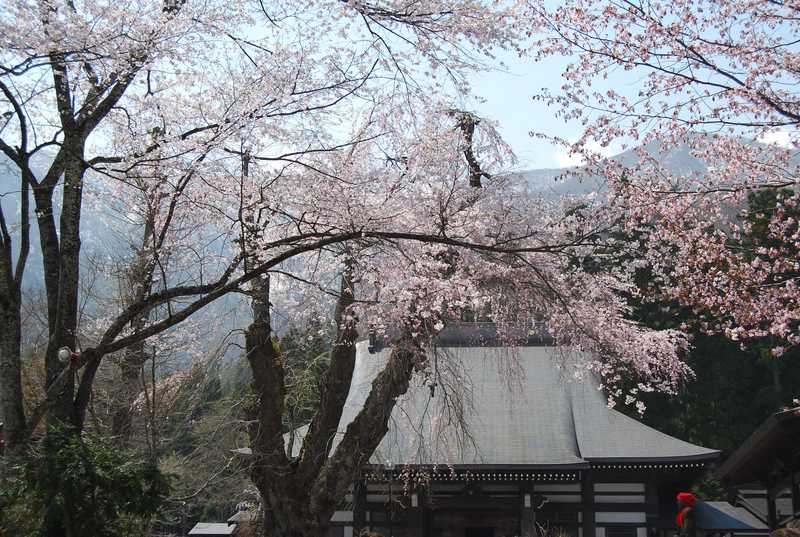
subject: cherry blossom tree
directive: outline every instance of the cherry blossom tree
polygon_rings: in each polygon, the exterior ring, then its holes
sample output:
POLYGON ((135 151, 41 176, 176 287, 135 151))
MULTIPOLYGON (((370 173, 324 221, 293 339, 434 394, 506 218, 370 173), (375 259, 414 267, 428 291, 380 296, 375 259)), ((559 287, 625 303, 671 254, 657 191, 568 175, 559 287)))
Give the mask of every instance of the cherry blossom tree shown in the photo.
POLYGON ((800 342, 797 279, 797 180, 798 74, 793 64, 798 52, 797 6, 785 2, 755 1, 706 2, 615 2, 575 0, 553 6, 545 2, 527 2, 534 43, 527 51, 534 60, 556 55, 573 58, 562 74, 562 84, 557 91, 542 90, 537 97, 558 108, 563 118, 581 123, 583 132, 577 141, 557 140, 586 161, 585 173, 602 176, 608 188, 608 202, 617 208, 628 234, 636 239, 631 246, 646 252, 642 263, 650 267, 664 292, 660 299, 676 299, 695 310, 705 330, 725 333, 734 340, 768 338, 776 356, 800 342), (708 165, 702 169, 674 174, 664 162, 670 151, 681 144, 708 165), (636 164, 600 159, 596 147, 623 148, 638 145, 636 164), (765 190, 775 192, 770 206, 750 211, 755 195, 765 190))
MULTIPOLYGON (((85 352, 67 369, 57 358, 58 349, 80 350, 76 335, 81 216, 87 179, 110 184, 110 193, 125 197, 128 185, 147 192, 160 207, 156 241, 163 241, 180 211, 191 211, 198 222, 213 214, 205 233, 228 215, 211 205, 237 192, 222 153, 233 141, 238 148, 246 137, 263 139, 274 149, 270 157, 275 163, 304 165, 300 158, 350 143, 340 120, 366 100, 378 99, 375 113, 385 117, 401 98, 387 98, 398 91, 410 97, 421 92, 412 75, 434 67, 453 77, 445 84, 463 86, 462 69, 476 64, 456 40, 469 40, 478 48, 506 43, 512 35, 502 11, 487 11, 484 17, 465 19, 468 7, 437 5, 421 12, 385 9, 365 4, 282 4, 265 13, 258 4, 238 7, 151 2, 115 5, 104 2, 15 2, 2 12, 2 90, 8 113, 4 115, 2 152, 20 171, 19 231, 15 250, 6 217, 3 221, 4 273, 3 356, 6 439, 11 448, 23 444, 26 429, 17 382, 21 285, 30 246, 30 218, 36 216, 43 258, 50 336, 46 358, 51 416, 81 425, 94 373, 103 355, 120 350, 185 319, 203 305, 198 304, 139 335, 117 336, 139 323, 151 308, 182 297, 201 295, 229 280, 242 261, 234 256, 211 269, 207 254, 194 249, 200 261, 183 258, 195 268, 182 278, 197 284, 176 287, 168 281, 159 296, 138 297, 117 319, 109 319, 97 353, 85 352), (45 172, 36 174, 30 161, 48 151, 54 153, 45 172), (73 373, 84 366, 76 398, 72 396, 73 373), (322 27, 315 25, 320 11, 331 15, 322 27), (208 271, 216 269, 221 277, 209 280, 208 271)), ((153 253, 143 264, 152 272, 153 253)))
MULTIPOLYGON (((634 288, 627 271, 590 274, 581 264, 587 255, 613 256, 615 213, 602 205, 574 206, 575 200, 551 201, 532 196, 518 179, 494 173, 502 162, 503 152, 491 154, 483 144, 496 147, 487 125, 473 132, 473 160, 465 156, 464 133, 449 113, 429 120, 421 137, 412 128, 401 129, 395 139, 374 138, 320 159, 314 169, 335 170, 349 181, 317 176, 317 184, 330 182, 329 186, 303 198, 295 209, 290 199, 281 214, 314 214, 315 218, 291 219, 291 226, 310 226, 309 234, 332 228, 357 231, 344 247, 308 252, 308 259, 288 275, 279 268, 250 286, 255 317, 247 332, 247 357, 254 374, 254 399, 248 411, 252 453, 251 474, 265 504, 265 525, 278 535, 318 533, 385 434, 392 409, 415 375, 432 375, 428 350, 437 333, 465 310, 490 307, 495 321, 506 328, 509 344, 520 327, 526 336, 532 318, 542 317, 558 343, 593 355, 576 374, 597 371, 616 400, 634 396, 616 387, 633 375, 641 379, 637 390, 673 391, 688 372, 678 357, 686 339, 677 331, 653 332, 628 320, 623 293, 634 288), (330 282, 320 291, 337 297, 336 333, 320 392, 320 402, 296 453, 287 452, 282 425, 285 371, 279 348, 271 338, 269 302, 280 312, 282 299, 271 291, 284 288, 286 278, 317 289, 321 282, 330 282), (337 432, 355 361, 356 322, 366 320, 374 330, 395 331, 391 356, 385 369, 376 378, 365 404, 332 453, 329 442, 337 432), (381 231, 389 220, 414 233, 381 231), (354 189, 352 194, 337 195, 332 208, 330 194, 354 189), (332 268, 342 276, 321 277, 332 268)), ((249 255, 262 257, 257 240, 249 255)), ((273 223, 284 227, 284 218, 273 223)), ((258 162, 255 152, 247 157, 258 162)))
MULTIPOLYGON (((105 358, 116 353, 136 364, 144 341, 178 328, 208 305, 232 292, 250 297, 253 313, 244 341, 253 377, 248 429, 253 453, 251 473, 278 535, 316 534, 382 437, 397 396, 405 392, 413 376, 429 370, 427 348, 443 326, 463 310, 490 304, 496 321, 524 326, 534 316, 545 319, 558 342, 591 355, 584 367, 598 372, 617 398, 623 395, 616 386, 625 374, 640 378, 640 389, 673 390, 687 372, 679 358, 685 340, 679 331, 650 331, 628 320, 622 294, 634 287, 629 271, 586 271, 586 259, 610 257, 620 245, 610 232, 620 223, 617 209, 588 199, 545 200, 532 195, 518 179, 503 173, 511 159, 491 123, 457 107, 469 87, 469 73, 484 68, 494 48, 517 46, 525 28, 516 4, 444 1, 386 3, 288 0, 272 4, 133 0, 129 2, 18 0, 0 14, 0 88, 6 108, 0 149, 19 171, 19 206, 2 211, 2 329, 0 399, 9 451, 21 453, 44 410, 48 425, 66 424, 74 434, 82 430, 97 371, 105 358), (276 312, 290 315, 300 287, 336 301, 335 336, 317 407, 297 458, 286 451, 283 426, 285 375, 280 348, 274 339, 276 312), (91 192, 100 203, 138 199, 128 210, 143 211, 134 232, 145 239, 131 266, 130 298, 98 320, 92 341, 78 340, 78 312, 82 222, 91 192), (37 221, 48 307, 47 387, 45 401, 26 417, 19 381, 21 282, 31 244, 30 219, 37 221), (338 425, 352 374, 358 320, 400 331, 389 362, 338 448, 330 454, 328 441, 338 425), (30 162, 49 152, 48 169, 37 174, 30 162)), ((64 521, 48 520, 47 535, 63 535, 64 521)))

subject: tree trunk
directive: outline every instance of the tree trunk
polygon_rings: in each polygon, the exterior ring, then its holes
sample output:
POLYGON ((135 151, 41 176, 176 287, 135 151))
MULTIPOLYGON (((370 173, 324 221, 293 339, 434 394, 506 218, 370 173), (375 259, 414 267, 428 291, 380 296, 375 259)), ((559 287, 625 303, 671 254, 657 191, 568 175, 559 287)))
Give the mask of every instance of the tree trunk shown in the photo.
POLYGON ((322 379, 319 403, 305 436, 299 458, 298 474, 307 486, 311 486, 316 479, 329 454, 331 438, 335 436, 346 400, 349 393, 355 362, 357 332, 356 327, 357 321, 349 310, 354 302, 354 291, 350 268, 346 267, 342 275, 340 290, 334 317, 338 329, 330 353, 330 363, 322 379))
POLYGON ((338 331, 331 353, 331 365, 324 381, 320 406, 309 429, 300 458, 291 459, 284 442, 282 424, 285 396, 283 361, 278 344, 272 340, 269 322, 269 281, 265 278, 254 283, 252 288, 254 320, 246 331, 246 352, 253 374, 252 399, 247 409, 252 456, 250 470, 252 480, 260 493, 264 510, 263 535, 270 537, 321 537, 339 503, 388 430, 389 418, 399 396, 406 392, 414 372, 424 361, 424 352, 413 339, 404 338, 394 346, 387 366, 375 379, 364 407, 348 428, 333 456, 329 458, 330 440, 336 433, 352 376, 355 353, 354 344, 356 337, 354 322, 342 322, 348 306, 353 303, 354 295, 349 277, 345 273, 337 307, 338 331))
POLYGON ((21 342, 19 294, 17 289, 9 289, 7 285, 7 278, 3 277, 0 280, 0 417, 3 423, 3 435, 5 446, 5 453, 17 455, 23 452, 27 443, 26 424, 23 403, 23 395, 21 377, 21 342))
POLYGON ((28 441, 28 433, 26 424, 21 374, 22 365, 21 356, 21 326, 22 282, 30 246, 29 196, 32 177, 27 158, 21 155, 19 244, 19 251, 15 267, 13 263, 13 255, 12 240, 1 204, 0 206, 0 420, 3 424, 3 434, 6 453, 16 455, 23 454, 28 441))
MULTIPOLYGON (((63 346, 68 346, 74 351, 74 340, 70 346, 63 343, 59 335, 60 283, 61 250, 53 212, 52 189, 34 189, 34 195, 39 235, 42 252, 43 270, 48 312, 48 334, 49 338, 45 356, 46 380, 46 388, 50 389, 52 384, 58 379, 63 367, 57 356, 58 350, 63 346)), ((64 386, 55 396, 51 396, 47 402, 47 418, 58 417, 60 422, 69 417, 69 408, 71 407, 74 376, 71 372, 62 381, 64 386)))
POLYGON ((337 447, 335 452, 322 469, 309 494, 311 509, 321 517, 331 517, 339 501, 345 495, 350 484, 360 477, 361 470, 367 463, 388 430, 389 419, 399 397, 407 391, 414 372, 421 364, 425 354, 413 341, 403 338, 394 345, 387 365, 374 380, 365 404, 354 420, 349 424, 342 440, 337 447))
MULTIPOLYGON (((81 242, 80 237, 80 221, 82 206, 82 193, 84 170, 82 143, 69 155, 64 177, 64 190, 60 224, 60 251, 58 313, 55 337, 50 340, 54 343, 55 351, 64 346, 77 351, 77 337, 80 253, 81 242)), ((71 390, 65 390, 61 404, 66 405, 69 410, 64 412, 74 424, 76 420, 73 408, 73 394, 71 390)))
POLYGON ((289 493, 291 481, 289 460, 286 455, 282 435, 282 417, 284 409, 285 391, 283 363, 278 346, 271 336, 269 305, 269 278, 258 279, 251 284, 253 319, 245 334, 246 355, 253 374, 251 400, 246 408, 249 423, 248 430, 252 452, 250 469, 251 477, 261 496, 265 514, 265 524, 263 530, 266 536, 285 535, 287 525, 292 526, 297 522, 292 515, 296 510, 289 493))
POLYGON ((144 344, 140 343, 131 348, 127 349, 120 364, 120 383, 114 402, 116 407, 112 416, 112 434, 120 446, 127 446, 130 440, 132 423, 132 413, 131 408, 136 397, 140 391, 139 380, 142 366, 147 358, 144 351, 144 344))
POLYGON ((263 537, 322 537, 324 532, 324 524, 317 514, 311 512, 308 500, 308 491, 292 487, 290 482, 296 482, 292 477, 282 483, 266 481, 254 475, 254 482, 262 497, 263 509, 262 533, 263 537))
MULTIPOLYGON (((47 244, 42 244, 49 317, 49 340, 45 358, 47 388, 58 380, 65 366, 58 359, 58 349, 65 347, 77 352, 77 328, 79 283, 80 221, 84 167, 82 143, 71 143, 67 134, 64 144, 67 148, 59 235, 53 238, 54 226, 50 198, 44 201, 49 204, 50 215, 44 230, 40 225, 40 236, 46 236, 47 244), (52 278, 53 267, 57 267, 58 281, 54 282, 52 278)), ((46 420, 48 437, 44 444, 44 461, 42 471, 46 473, 64 471, 58 467, 55 456, 67 436, 56 430, 79 435, 81 424, 75 411, 74 393, 75 377, 72 368, 61 381, 61 387, 48 402, 46 420)), ((69 521, 62 518, 63 511, 54 507, 47 511, 44 522, 44 534, 48 537, 68 537, 71 533, 68 527, 69 521)), ((43 491, 46 505, 53 506, 58 505, 60 490, 58 480, 47 480, 53 486, 45 486, 43 491)), ((40 208, 37 200, 37 213, 40 208)))

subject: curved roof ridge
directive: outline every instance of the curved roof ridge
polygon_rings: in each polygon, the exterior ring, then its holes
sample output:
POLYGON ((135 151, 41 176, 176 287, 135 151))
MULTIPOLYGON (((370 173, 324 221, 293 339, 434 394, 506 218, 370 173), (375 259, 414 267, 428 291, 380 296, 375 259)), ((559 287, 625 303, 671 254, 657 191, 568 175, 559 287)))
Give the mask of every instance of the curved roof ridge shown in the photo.
POLYGON ((597 388, 598 384, 595 378, 590 377, 590 381, 572 386, 570 391, 574 418, 576 423, 576 431, 583 458, 592 461, 661 461, 698 460, 718 457, 720 452, 679 439, 649 426, 608 406, 603 391, 597 388))
MULTIPOLYGON (((399 398, 390 418, 389 431, 369 461, 376 463, 472 466, 585 467, 592 461, 640 461, 663 462, 717 457, 719 452, 677 439, 609 408, 604 396, 591 376, 566 380, 556 362, 560 350, 550 346, 508 348, 451 347, 439 357, 439 375, 450 375, 452 390, 464 385, 470 401, 463 401, 455 416, 443 403, 446 387, 440 382, 432 398, 428 385, 414 381, 406 394, 399 398), (453 423, 460 420, 468 426, 466 432, 453 423)), ((356 363, 350 389, 332 448, 337 446, 348 426, 355 418, 365 402, 373 381, 388 361, 390 347, 370 354, 365 341, 357 345, 356 363)), ((298 429, 294 449, 299 450, 303 432, 298 429)))

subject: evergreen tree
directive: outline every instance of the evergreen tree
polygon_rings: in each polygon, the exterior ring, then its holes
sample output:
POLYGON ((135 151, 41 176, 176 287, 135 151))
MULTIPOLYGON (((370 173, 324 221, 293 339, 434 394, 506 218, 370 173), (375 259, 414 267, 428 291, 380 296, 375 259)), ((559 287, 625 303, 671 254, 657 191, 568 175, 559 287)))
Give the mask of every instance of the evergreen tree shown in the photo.
MULTIPOLYGON (((692 337, 692 348, 687 352, 686 361, 697 375, 675 396, 651 393, 639 394, 648 409, 641 418, 647 424, 667 433, 692 442, 729 452, 734 449, 772 413, 778 410, 800 392, 800 351, 794 347, 778 358, 771 351, 776 343, 767 338, 757 341, 735 342, 721 334, 706 330, 712 320, 701 312, 679 306, 675 301, 665 300, 659 291, 660 282, 656 281, 646 266, 639 270, 637 282, 650 300, 634 302, 634 319, 656 329, 676 328, 688 330, 692 337)), ((743 217, 750 224, 749 233, 729 245, 752 256, 765 255, 764 249, 791 248, 766 232, 778 199, 785 200, 791 196, 791 191, 764 190, 751 193, 743 217)), ((636 250, 631 247, 622 262, 632 262, 636 256, 629 253, 636 250)), ((796 278, 798 273, 786 273, 783 277, 796 278)), ((635 414, 632 408, 624 408, 625 413, 635 414)), ((636 245, 637 241, 628 239, 627 245, 636 245)))

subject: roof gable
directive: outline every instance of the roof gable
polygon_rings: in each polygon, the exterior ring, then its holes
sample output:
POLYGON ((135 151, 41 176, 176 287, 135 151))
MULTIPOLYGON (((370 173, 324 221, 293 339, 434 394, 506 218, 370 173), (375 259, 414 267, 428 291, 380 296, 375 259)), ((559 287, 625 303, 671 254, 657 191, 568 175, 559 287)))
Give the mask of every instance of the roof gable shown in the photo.
MULTIPOLYGON (((463 347, 439 348, 437 361, 439 375, 434 393, 423 379, 415 378, 406 394, 399 399, 391 415, 388 432, 369 462, 375 464, 410 464, 472 466, 481 465, 550 468, 578 468, 588 466, 591 461, 652 461, 697 460, 717 457, 718 451, 691 444, 662 433, 609 408, 595 380, 586 374, 581 378, 566 378, 564 365, 580 356, 551 346, 523 347, 463 347)), ((368 352, 366 342, 357 345, 356 363, 350 389, 332 448, 337 446, 348 425, 353 421, 365 402, 374 379, 387 363, 391 350, 387 348, 373 354, 368 352)), ((302 442, 295 440, 294 451, 297 456, 302 442)), ((306 432, 305 426, 295 432, 301 438, 306 432)))
POLYGON ((698 446, 663 433, 608 407, 604 394, 589 382, 570 382, 572 412, 575 423, 575 431, 581 455, 584 459, 592 461, 672 461, 695 460, 718 457, 719 451, 698 446))

